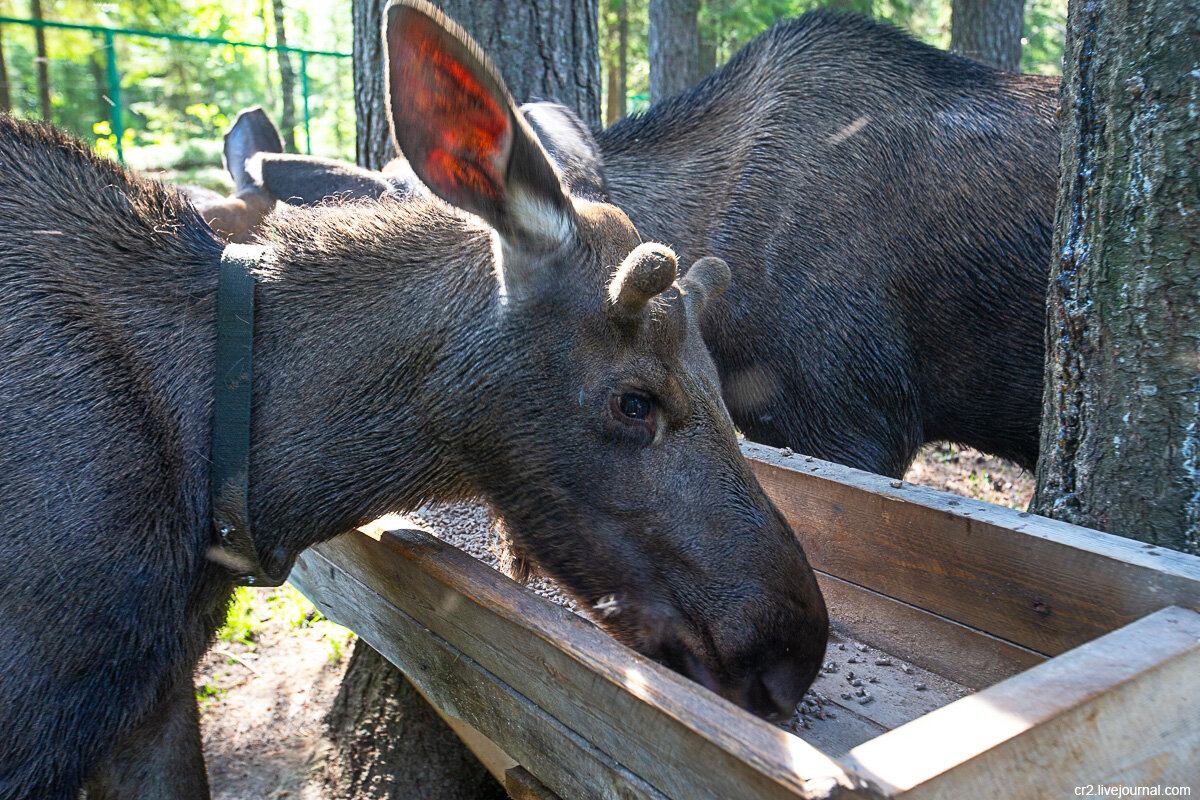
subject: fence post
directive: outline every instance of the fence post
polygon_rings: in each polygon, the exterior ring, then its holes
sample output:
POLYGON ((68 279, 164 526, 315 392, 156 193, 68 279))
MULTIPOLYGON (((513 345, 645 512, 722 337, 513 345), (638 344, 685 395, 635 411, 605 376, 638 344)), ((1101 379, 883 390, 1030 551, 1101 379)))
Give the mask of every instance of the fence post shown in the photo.
POLYGON ((308 51, 300 51, 300 61, 304 118, 306 146, 306 153, 311 156, 310 112, 309 107, 309 85, 307 67, 308 51))
POLYGON ((107 59, 107 76, 109 87, 109 100, 111 105, 110 120, 111 129, 114 136, 118 160, 124 164, 123 149, 123 128, 120 95, 120 80, 117 68, 117 59, 114 34, 111 30, 105 30, 104 34, 107 59))

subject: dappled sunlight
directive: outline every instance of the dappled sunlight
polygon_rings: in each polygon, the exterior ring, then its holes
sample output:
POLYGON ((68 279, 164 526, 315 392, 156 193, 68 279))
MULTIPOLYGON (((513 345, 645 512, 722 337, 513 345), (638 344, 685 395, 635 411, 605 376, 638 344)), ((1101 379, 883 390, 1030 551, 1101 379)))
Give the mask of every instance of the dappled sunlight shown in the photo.
POLYGON ((948 765, 963 762, 1027 730, 1034 722, 1026 716, 1002 708, 982 695, 975 695, 957 701, 851 749, 848 753, 854 764, 879 780, 898 788, 914 786, 945 771, 948 765))
POLYGON ((870 115, 863 115, 851 122, 829 137, 829 144, 833 145, 841 142, 859 133, 871 120, 870 115))

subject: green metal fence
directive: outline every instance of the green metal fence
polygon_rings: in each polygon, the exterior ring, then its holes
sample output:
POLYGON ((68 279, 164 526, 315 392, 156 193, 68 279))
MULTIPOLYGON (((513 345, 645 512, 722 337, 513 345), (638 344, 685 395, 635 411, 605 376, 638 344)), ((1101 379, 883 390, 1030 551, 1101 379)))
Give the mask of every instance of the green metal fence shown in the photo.
POLYGON ((117 156, 122 161, 126 160, 123 145, 126 130, 121 95, 121 73, 118 63, 116 43, 119 37, 127 37, 205 45, 290 53, 299 56, 299 74, 303 108, 303 123, 306 153, 312 153, 309 70, 309 57, 325 57, 337 59, 351 58, 351 53, 316 50, 206 37, 124 28, 111 28, 99 26, 0 16, 0 26, 16 25, 33 28, 83 32, 91 35, 103 37, 106 66, 105 71, 109 94, 110 117, 109 122, 117 156))

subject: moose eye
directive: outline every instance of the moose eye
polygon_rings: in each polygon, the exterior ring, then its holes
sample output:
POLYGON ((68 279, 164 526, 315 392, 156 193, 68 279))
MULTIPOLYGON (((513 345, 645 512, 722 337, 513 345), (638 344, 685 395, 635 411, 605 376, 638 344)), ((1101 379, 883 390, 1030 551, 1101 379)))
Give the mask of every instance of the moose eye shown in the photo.
POLYGON ((639 393, 627 392, 620 395, 617 399, 617 407, 621 415, 631 421, 644 422, 650 419, 654 410, 654 403, 648 396, 639 393))
POLYGON ((652 405, 650 399, 641 395, 630 393, 624 393, 619 400, 619 408, 622 414, 630 419, 639 420, 644 420, 648 418, 652 410, 652 405))

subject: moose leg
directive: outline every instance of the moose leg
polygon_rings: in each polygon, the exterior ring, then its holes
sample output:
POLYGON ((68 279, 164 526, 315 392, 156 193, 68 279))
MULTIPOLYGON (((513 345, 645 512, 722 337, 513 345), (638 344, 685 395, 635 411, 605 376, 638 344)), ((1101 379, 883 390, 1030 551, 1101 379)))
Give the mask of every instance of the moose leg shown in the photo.
POLYGON ((109 756, 97 769, 87 786, 87 800, 209 800, 210 794, 201 746, 198 711, 192 679, 189 675, 179 681, 139 725, 125 735, 109 756))

